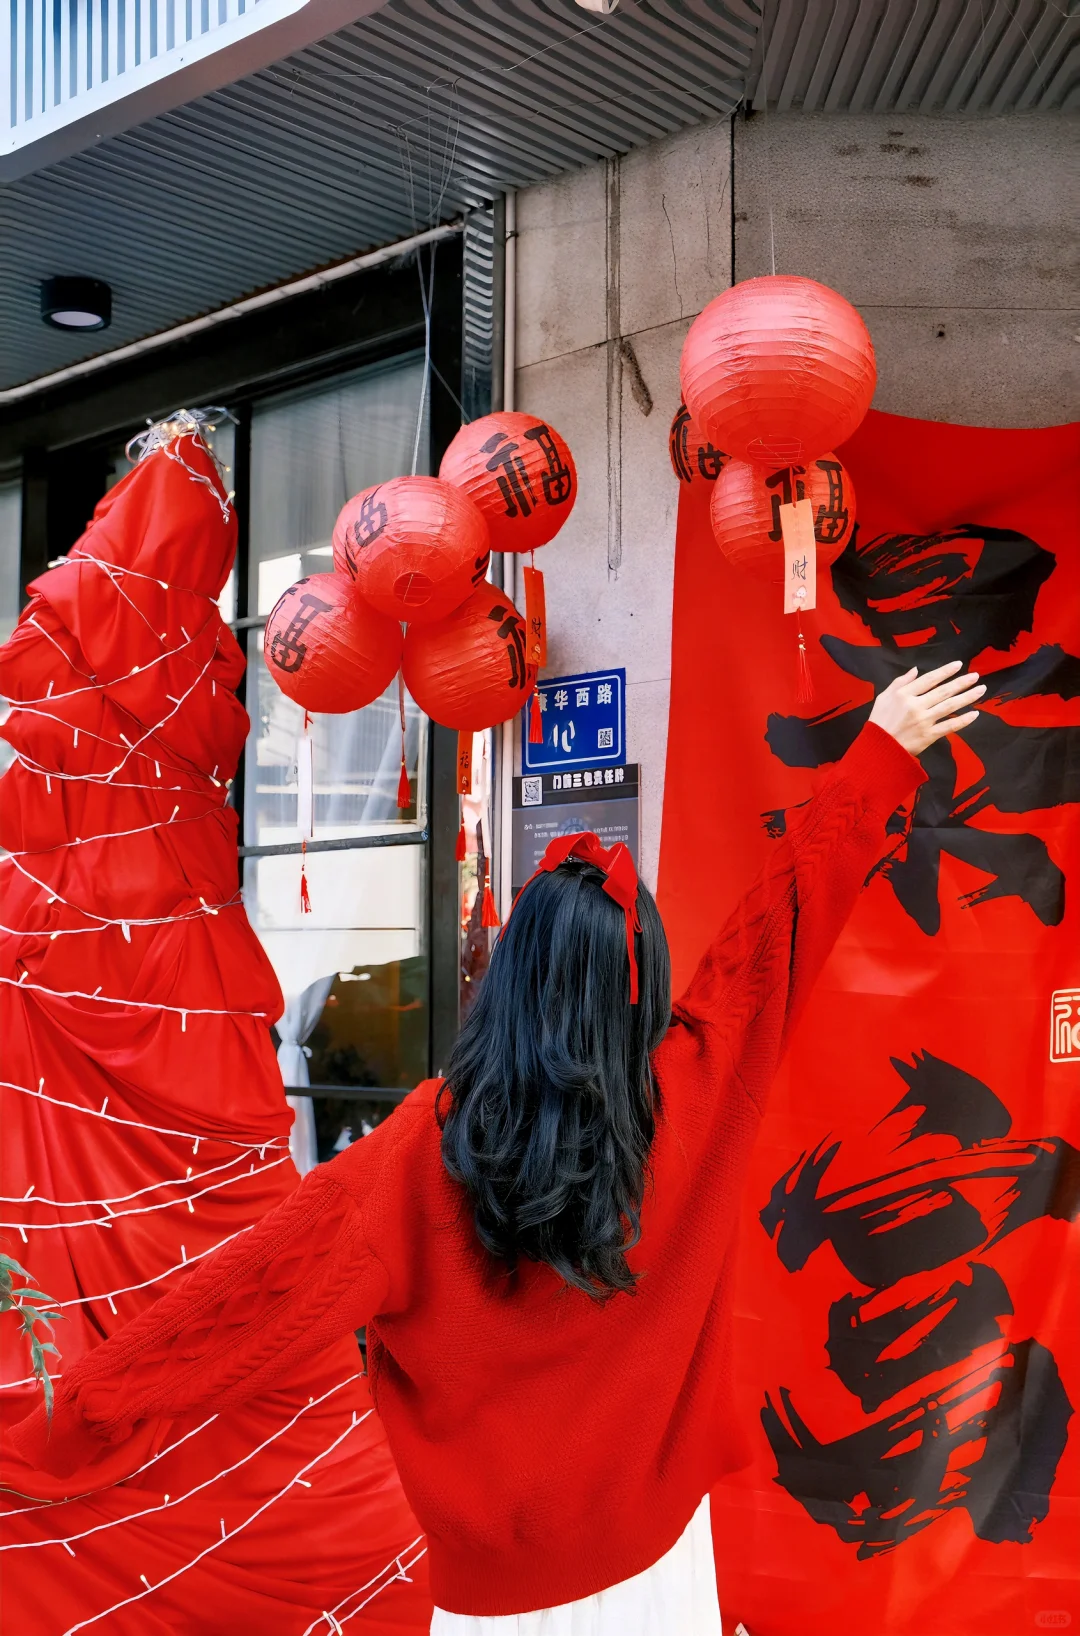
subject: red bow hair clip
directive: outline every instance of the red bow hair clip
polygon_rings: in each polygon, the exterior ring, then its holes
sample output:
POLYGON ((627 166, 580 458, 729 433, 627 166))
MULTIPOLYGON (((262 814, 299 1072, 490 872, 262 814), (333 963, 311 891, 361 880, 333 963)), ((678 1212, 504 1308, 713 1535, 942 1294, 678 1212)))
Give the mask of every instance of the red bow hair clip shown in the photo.
MULTIPOLYGON (((604 891, 623 909, 625 924, 630 974, 629 997, 631 1005, 637 1005, 639 996, 639 978, 634 936, 641 930, 637 903, 638 877, 630 851, 624 843, 616 843, 612 848, 604 848, 595 833, 586 832, 557 838, 549 844, 539 865, 515 899, 510 914, 525 890, 541 873, 553 871, 572 857, 595 866, 605 876, 604 891)), ((508 913, 500 935, 500 940, 511 917, 508 913)))

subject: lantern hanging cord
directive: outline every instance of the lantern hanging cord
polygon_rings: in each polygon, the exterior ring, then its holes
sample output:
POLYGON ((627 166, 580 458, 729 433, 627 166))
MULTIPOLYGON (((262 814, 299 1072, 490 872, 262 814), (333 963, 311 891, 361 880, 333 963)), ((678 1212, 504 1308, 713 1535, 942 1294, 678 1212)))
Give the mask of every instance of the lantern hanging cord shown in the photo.
POLYGON ((767 63, 768 39, 768 8, 766 4, 762 11, 761 31, 762 49, 761 85, 763 103, 763 135, 765 155, 766 192, 769 226, 770 254, 770 271, 772 276, 776 276, 776 258, 773 195, 771 169, 770 136, 768 116, 767 63))
POLYGON ((435 246, 431 245, 428 282, 425 286, 423 263, 419 249, 416 254, 425 329, 425 350, 421 393, 418 409, 411 469, 412 475, 416 475, 419 458, 421 435, 427 409, 431 371, 431 319, 433 295, 435 260, 435 246))

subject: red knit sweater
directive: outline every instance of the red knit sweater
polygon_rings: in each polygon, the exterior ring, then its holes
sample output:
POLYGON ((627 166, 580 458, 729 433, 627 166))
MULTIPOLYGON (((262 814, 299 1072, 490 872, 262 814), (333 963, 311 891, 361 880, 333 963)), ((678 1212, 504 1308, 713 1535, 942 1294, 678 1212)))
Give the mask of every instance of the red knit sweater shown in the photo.
POLYGON ((478 1245, 466 1197, 441 1164, 435 1081, 425 1082, 372 1134, 308 1175, 289 1200, 187 1275, 175 1289, 64 1375, 49 1435, 40 1409, 13 1434, 22 1454, 61 1475, 155 1418, 228 1407, 279 1381, 312 1352, 367 1323, 372 1383, 406 1492, 429 1539, 431 1588, 439 1607, 464 1614, 507 1614, 574 1601, 644 1570, 673 1546, 709 1486, 734 1463, 721 1426, 729 1379, 727 1323, 738 1199, 767 1092, 791 1026, 885 841, 885 821, 922 778, 918 764, 883 731, 869 725, 795 821, 766 868, 704 958, 653 1060, 662 1098, 639 1242, 628 1258, 641 1277, 636 1290, 598 1306, 542 1266, 527 1264, 513 1280, 478 1245))

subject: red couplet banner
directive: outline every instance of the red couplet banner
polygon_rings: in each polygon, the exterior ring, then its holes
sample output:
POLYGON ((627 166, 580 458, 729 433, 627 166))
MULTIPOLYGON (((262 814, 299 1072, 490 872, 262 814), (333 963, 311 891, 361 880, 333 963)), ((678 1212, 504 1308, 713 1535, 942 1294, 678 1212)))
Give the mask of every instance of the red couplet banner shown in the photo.
POLYGON ((838 759, 868 716, 874 696, 900 671, 964 659, 989 683, 979 722, 923 757, 928 781, 892 822, 891 846, 826 967, 775 1087, 753 1160, 742 1216, 736 1328, 740 1372, 734 1411, 752 1439, 753 1461, 712 1496, 718 1572, 727 1629, 742 1621, 752 1636, 1014 1636, 1080 1628, 1080 1345, 1076 1220, 1080 1193, 1080 427, 1001 432, 872 415, 840 453, 858 493, 858 530, 842 558, 818 580, 818 609, 805 619, 815 698, 795 705, 796 635, 777 590, 731 568, 710 537, 707 484, 684 488, 678 520, 671 716, 659 892, 680 984, 784 827, 786 812, 812 794, 816 769, 838 759))

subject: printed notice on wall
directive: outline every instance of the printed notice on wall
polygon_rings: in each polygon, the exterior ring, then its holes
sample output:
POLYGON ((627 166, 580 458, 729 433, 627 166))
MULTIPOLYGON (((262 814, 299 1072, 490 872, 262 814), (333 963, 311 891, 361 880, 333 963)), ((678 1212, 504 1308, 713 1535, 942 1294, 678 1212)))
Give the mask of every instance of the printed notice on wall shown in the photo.
POLYGON ((513 780, 512 849, 513 890, 515 894, 537 868, 549 843, 556 837, 588 831, 595 833, 606 848, 620 842, 628 846, 637 867, 639 860, 639 765, 611 767, 598 766, 554 773, 527 774, 513 780))

